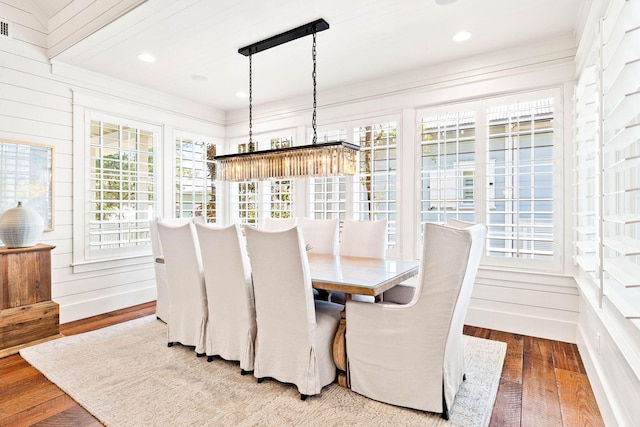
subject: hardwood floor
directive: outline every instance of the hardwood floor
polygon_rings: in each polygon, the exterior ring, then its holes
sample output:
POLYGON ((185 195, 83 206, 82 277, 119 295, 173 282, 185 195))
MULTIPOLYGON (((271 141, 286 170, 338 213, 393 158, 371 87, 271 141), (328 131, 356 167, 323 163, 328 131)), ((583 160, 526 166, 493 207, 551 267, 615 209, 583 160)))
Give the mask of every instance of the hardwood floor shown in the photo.
MULTIPOLYGON (((507 353, 490 426, 604 426, 603 422, 576 346, 571 344, 474 327, 465 327, 465 334, 508 343, 507 353)), ((13 355, 0 359, 0 426, 101 426, 101 423, 19 356, 13 355)), ((155 313, 155 303, 141 305, 62 325, 60 334, 69 335, 81 333, 155 313)))

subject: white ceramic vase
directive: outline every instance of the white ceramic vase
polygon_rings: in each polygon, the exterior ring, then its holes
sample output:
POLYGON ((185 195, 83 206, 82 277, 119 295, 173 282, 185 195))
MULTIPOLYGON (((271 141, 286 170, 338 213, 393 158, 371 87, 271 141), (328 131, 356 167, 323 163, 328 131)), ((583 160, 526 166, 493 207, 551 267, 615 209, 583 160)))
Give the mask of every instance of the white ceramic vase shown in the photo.
POLYGON ((22 202, 18 202, 17 207, 5 211, 0 217, 0 238, 6 247, 13 248, 30 247, 36 245, 41 237, 44 227, 44 221, 40 214, 35 210, 28 207, 22 206, 22 202))

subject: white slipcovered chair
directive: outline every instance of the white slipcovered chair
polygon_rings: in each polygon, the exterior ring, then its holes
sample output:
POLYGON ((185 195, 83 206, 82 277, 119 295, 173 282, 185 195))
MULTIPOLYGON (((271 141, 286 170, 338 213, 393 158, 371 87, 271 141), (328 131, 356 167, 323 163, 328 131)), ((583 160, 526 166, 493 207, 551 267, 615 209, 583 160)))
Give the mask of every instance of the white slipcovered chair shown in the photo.
MULTIPOLYGON (((396 286, 383 293, 381 300, 385 302, 391 302, 401 304, 407 304, 413 299, 417 285, 417 277, 413 277, 404 282, 396 286)), ((452 218, 448 218, 446 222, 447 226, 460 229, 465 229, 475 224, 473 223, 452 218)))
POLYGON ((309 253, 315 253, 335 255, 337 248, 339 225, 338 218, 323 220, 316 219, 302 218, 299 225, 306 245, 309 253))
POLYGON ((298 227, 278 232, 270 232, 245 226, 245 231, 253 278, 256 310, 257 330, 255 349, 254 375, 260 383, 264 377, 271 377, 281 382, 296 384, 303 401, 307 396, 319 394, 324 386, 334 382, 336 375, 336 367, 333 360, 332 347, 343 306, 326 301, 314 301, 308 260, 302 235, 298 227))
MULTIPOLYGON (((323 220, 316 219, 302 218, 299 225, 302 232, 306 247, 308 253, 313 253, 335 255, 337 251, 339 228, 339 218, 323 220)), ((329 301, 330 295, 329 291, 314 289, 314 297, 329 301)))
POLYGON ((168 345, 172 347, 176 342, 186 346, 194 346, 197 355, 205 355, 205 341, 207 325, 207 302, 203 271, 194 223, 190 220, 187 224, 174 226, 161 222, 157 224, 158 232, 164 256, 164 260, 168 281, 169 318, 167 332, 168 345))
POLYGON ((250 266, 246 248, 246 243, 238 223, 227 227, 220 227, 203 224, 196 224, 196 230, 202 258, 208 305, 208 323, 206 345, 206 353, 210 362, 216 355, 228 360, 239 360, 242 375, 253 370, 254 358, 254 344, 256 329, 253 289, 250 266))
POLYGON ((156 310, 156 317, 166 323, 169 321, 169 311, 168 280, 165 266, 163 253, 158 234, 157 224, 161 222, 172 225, 183 225, 191 221, 191 218, 161 218, 157 217, 149 220, 152 252, 154 263, 156 285, 157 289, 156 310))
POLYGON ((359 221, 346 219, 343 224, 340 242, 340 256, 347 256, 382 259, 385 259, 386 245, 387 219, 376 220, 372 221, 359 221))
POLYGON ((279 218, 265 217, 263 229, 269 231, 281 231, 292 228, 297 225, 297 218, 293 217, 287 218, 279 218))
POLYGON ((346 303, 346 337, 349 375, 352 390, 367 397, 390 404, 442 414, 443 418, 448 419, 449 410, 453 405, 455 396, 464 378, 463 325, 474 281, 485 243, 487 228, 483 225, 476 225, 463 229, 428 223, 424 227, 424 243, 418 283, 415 295, 411 302, 405 305, 385 303, 373 304, 351 301, 346 303))
MULTIPOLYGON (((344 220, 340 242, 340 256, 346 256, 381 259, 385 259, 386 247, 387 219, 376 220, 372 221, 358 221, 357 220, 344 220)), ((341 304, 345 304, 345 297, 344 293, 338 292, 331 292, 330 300, 341 304)), ((359 295, 353 295, 352 298, 359 301, 368 302, 376 302, 374 297, 359 295)))

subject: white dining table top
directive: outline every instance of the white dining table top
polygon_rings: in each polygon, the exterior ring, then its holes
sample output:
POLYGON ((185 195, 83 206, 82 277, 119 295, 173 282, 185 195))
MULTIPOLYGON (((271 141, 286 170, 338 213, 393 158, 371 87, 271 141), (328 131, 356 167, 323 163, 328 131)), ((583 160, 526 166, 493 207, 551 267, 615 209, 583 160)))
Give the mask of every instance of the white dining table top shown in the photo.
POLYGON ((419 262, 341 256, 335 255, 308 253, 309 263, 313 287, 320 290, 343 292, 347 294, 355 294, 376 296, 411 277, 418 274, 419 262))

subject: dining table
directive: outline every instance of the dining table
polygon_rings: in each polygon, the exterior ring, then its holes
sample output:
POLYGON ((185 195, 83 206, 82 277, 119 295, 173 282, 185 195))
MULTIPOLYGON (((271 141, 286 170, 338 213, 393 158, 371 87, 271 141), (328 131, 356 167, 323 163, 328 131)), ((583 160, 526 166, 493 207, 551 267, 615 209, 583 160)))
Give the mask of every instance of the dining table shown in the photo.
MULTIPOLYGON (((345 302, 351 300, 354 295, 372 296, 378 301, 385 291, 418 274, 419 268, 419 262, 385 259, 363 258, 326 254, 308 253, 308 256, 312 285, 316 290, 331 292, 343 292, 345 296, 345 302)), ((348 387, 347 370, 347 359, 345 335, 347 325, 346 310, 343 310, 333 345, 333 356, 335 364, 339 371, 338 378, 338 384, 344 387, 348 387)))

